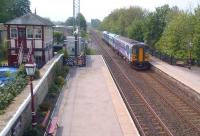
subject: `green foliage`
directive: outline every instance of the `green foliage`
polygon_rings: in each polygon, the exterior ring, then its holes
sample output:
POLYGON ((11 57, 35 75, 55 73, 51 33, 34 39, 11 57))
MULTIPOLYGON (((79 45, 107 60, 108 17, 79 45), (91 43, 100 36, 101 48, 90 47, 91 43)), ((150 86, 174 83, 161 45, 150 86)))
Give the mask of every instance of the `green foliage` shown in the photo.
POLYGON ((59 91, 59 87, 53 82, 50 87, 49 89, 49 93, 52 94, 57 93, 59 91))
POLYGON ((69 17, 66 21, 65 24, 68 26, 73 26, 74 20, 74 18, 73 17, 69 17))
POLYGON ((59 32, 54 32, 53 34, 54 40, 57 44, 64 43, 65 37, 63 33, 59 32))
POLYGON ((192 56, 195 60, 196 59, 200 60, 200 7, 199 7, 195 10, 195 14, 194 19, 192 22, 194 23, 192 23, 194 26, 194 33, 192 35, 192 40, 193 44, 192 51, 192 56))
POLYGON ((76 23, 79 27, 80 25, 80 30, 82 31, 86 31, 87 29, 87 23, 85 17, 84 18, 83 14, 79 13, 76 18, 76 23))
POLYGON ((101 22, 99 19, 91 19, 91 26, 95 28, 98 28, 100 26, 101 22))
POLYGON ((95 55, 95 50, 91 48, 87 47, 86 49, 85 47, 85 54, 88 55, 95 55))
POLYGON ((38 125, 34 128, 33 128, 30 126, 26 129, 23 135, 24 136, 42 136, 43 134, 42 128, 38 125))
POLYGON ((64 85, 65 81, 63 77, 61 76, 59 76, 55 78, 55 83, 58 87, 62 87, 64 85))
POLYGON ((47 102, 43 102, 39 107, 41 112, 48 111, 51 107, 51 103, 47 102))
POLYGON ((11 77, 11 73, 8 71, 6 71, 5 76, 7 77, 11 77))
MULTIPOLYGON (((113 11, 110 15, 105 18, 101 24, 101 30, 105 30, 125 36, 127 36, 132 39, 140 41, 144 41, 146 43, 152 48, 169 55, 175 57, 173 58, 184 60, 188 59, 189 55, 189 42, 193 43, 191 48, 192 54, 192 60, 200 60, 200 7, 196 8, 194 13, 188 13, 184 11, 178 9, 178 7, 169 7, 169 5, 163 5, 163 6, 156 8, 156 10, 152 12, 148 12, 138 7, 131 7, 128 9, 118 9, 113 11)), ((89 52, 91 51, 86 51, 89 52)))
POLYGON ((33 75, 34 79, 39 79, 40 77, 40 72, 37 68, 35 71, 34 77, 33 75))
POLYGON ((128 34, 127 30, 130 24, 132 24, 133 21, 143 19, 145 14, 146 14, 146 11, 139 7, 131 7, 127 9, 118 9, 113 11, 109 16, 105 18, 101 24, 101 29, 104 30, 105 30, 122 35, 127 36, 128 34))
POLYGON ((64 52, 64 56, 62 57, 67 58, 68 58, 68 55, 69 57, 66 47, 63 52, 64 52))
MULTIPOLYGON (((16 74, 15 78, 13 77, 10 77, 14 79, 13 80, 8 82, 5 86, 1 87, 0 88, 0 112, 1 110, 0 114, 3 113, 4 109, 10 104, 17 95, 21 93, 28 83, 29 80, 28 79, 26 76, 26 74, 25 70, 24 65, 21 65, 16 74)), ((10 73, 7 73, 7 76, 11 76, 10 73)))
POLYGON ((7 47, 6 42, 3 41, 2 44, 0 41, 0 61, 3 60, 7 60, 8 52, 8 51, 7 47))
POLYGON ((127 31, 128 29, 128 37, 135 40, 143 42, 144 38, 144 32, 143 28, 144 30, 144 25, 143 20, 137 20, 135 21, 129 26, 128 27, 127 31))
POLYGON ((24 89, 28 82, 28 79, 21 75, 19 75, 12 81, 11 81, 4 86, 2 87, 0 87, 0 110, 4 110, 12 101, 20 92, 24 89))
POLYGON ((145 19, 145 24, 144 35, 144 39, 150 46, 154 46, 154 45, 160 38, 161 37, 164 30, 167 22, 167 17, 169 16, 167 16, 170 10, 169 6, 168 5, 164 5, 164 6, 156 8, 156 11, 148 14, 145 19))
MULTIPOLYGON (((67 66, 63 66, 63 71, 67 74, 69 71, 69 67, 67 66)), ((65 76, 64 75, 64 77, 65 77, 65 76)))
POLYGON ((22 63, 22 66, 21 64, 16 74, 18 76, 26 77, 24 76, 26 76, 26 72, 25 67, 22 63))
POLYGON ((163 35, 156 45, 156 48, 170 55, 172 55, 180 59, 186 59, 187 55, 188 57, 188 51, 187 53, 189 41, 191 40, 191 35, 190 31, 192 31, 191 24, 190 26, 189 20, 192 20, 192 16, 190 16, 186 14, 181 14, 178 16, 169 23, 166 28, 163 34, 163 35))
POLYGON ((18 17, 28 13, 30 13, 31 9, 30 11, 30 1, 28 0, 1 0, 0 9, 0 22, 2 22, 3 23, 15 18, 16 17, 18 17))

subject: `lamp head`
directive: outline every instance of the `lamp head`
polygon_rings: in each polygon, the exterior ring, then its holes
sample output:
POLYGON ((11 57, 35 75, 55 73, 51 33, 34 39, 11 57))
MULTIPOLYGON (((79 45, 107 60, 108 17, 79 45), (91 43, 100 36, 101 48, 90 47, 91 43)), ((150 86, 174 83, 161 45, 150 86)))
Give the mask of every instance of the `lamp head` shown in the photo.
POLYGON ((33 76, 35 73, 36 68, 36 64, 34 63, 29 63, 25 64, 25 66, 26 72, 28 76, 33 76))

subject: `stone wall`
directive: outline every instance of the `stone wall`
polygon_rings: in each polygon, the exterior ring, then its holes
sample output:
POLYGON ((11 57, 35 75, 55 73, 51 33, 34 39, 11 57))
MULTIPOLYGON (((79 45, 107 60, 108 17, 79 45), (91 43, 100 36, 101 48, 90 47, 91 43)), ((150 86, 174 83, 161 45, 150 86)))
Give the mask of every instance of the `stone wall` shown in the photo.
MULTIPOLYGON (((55 73, 56 65, 61 70, 63 66, 63 62, 62 57, 61 55, 56 62, 55 60, 50 67, 47 67, 43 76, 34 86, 35 98, 35 102, 36 110, 43 101, 48 92, 48 90, 52 82, 54 77, 55 77, 55 73)), ((29 101, 23 110, 20 116, 18 117, 7 135, 8 136, 12 135, 19 136, 23 135, 24 130, 29 126, 30 126, 31 122, 31 102, 29 99, 29 101)))

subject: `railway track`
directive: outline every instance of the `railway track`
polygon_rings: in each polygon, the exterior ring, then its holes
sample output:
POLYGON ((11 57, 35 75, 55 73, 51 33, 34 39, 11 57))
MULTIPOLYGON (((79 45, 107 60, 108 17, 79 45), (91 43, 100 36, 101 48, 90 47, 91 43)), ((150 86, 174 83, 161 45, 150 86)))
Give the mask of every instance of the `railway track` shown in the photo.
POLYGON ((92 37, 95 42, 97 53, 103 55, 106 62, 112 73, 115 80, 118 85, 121 94, 127 106, 132 117, 135 122, 138 129, 141 135, 149 136, 164 135, 186 135, 191 136, 200 135, 200 116, 199 112, 198 107, 195 107, 183 98, 181 98, 170 90, 177 90, 176 88, 170 87, 169 83, 164 79, 160 76, 152 72, 138 72, 130 68, 127 63, 114 53, 111 48, 104 44, 99 36, 96 32, 92 31, 92 37), (163 84, 167 82, 169 84, 163 84))

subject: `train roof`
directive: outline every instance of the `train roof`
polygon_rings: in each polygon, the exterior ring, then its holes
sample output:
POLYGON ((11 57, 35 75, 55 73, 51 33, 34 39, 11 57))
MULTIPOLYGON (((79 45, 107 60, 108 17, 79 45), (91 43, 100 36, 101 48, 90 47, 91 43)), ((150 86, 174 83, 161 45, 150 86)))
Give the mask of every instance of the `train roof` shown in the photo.
POLYGON ((114 37, 118 37, 119 35, 111 33, 108 34, 108 35, 114 38, 114 37))
POLYGON ((117 39, 119 39, 121 41, 128 43, 128 44, 133 46, 136 47, 145 47, 143 46, 148 47, 148 45, 142 42, 141 42, 131 39, 121 36, 118 36, 117 39))
POLYGON ((148 45, 142 42, 137 41, 132 39, 127 38, 113 33, 111 33, 107 31, 103 31, 103 33, 109 35, 109 36, 114 38, 120 41, 121 42, 126 43, 128 46, 133 47, 147 47, 148 49, 148 45))
POLYGON ((138 41, 131 39, 121 36, 119 36, 118 39, 127 43, 132 44, 138 43, 138 41))

